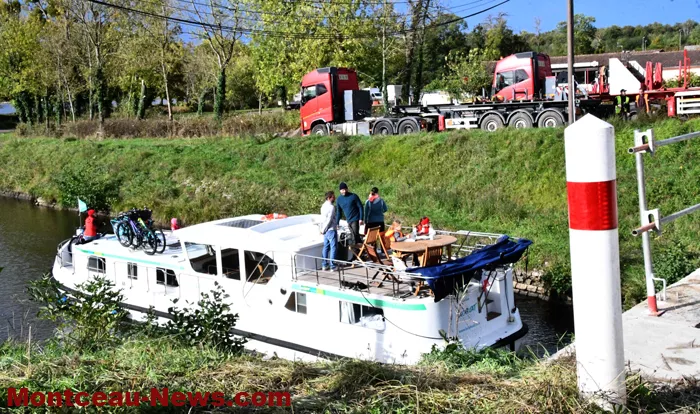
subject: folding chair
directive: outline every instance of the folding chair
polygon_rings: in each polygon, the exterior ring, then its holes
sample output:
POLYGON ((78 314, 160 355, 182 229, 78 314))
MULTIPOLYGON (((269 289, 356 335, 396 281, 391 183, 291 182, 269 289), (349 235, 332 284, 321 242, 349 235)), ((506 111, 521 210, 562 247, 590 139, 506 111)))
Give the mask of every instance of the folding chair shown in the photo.
POLYGON ((370 251, 371 249, 376 257, 376 250, 375 245, 380 232, 380 227, 376 227, 368 230, 365 236, 364 242, 362 243, 361 247, 358 252, 352 251, 357 260, 363 263, 365 262, 362 258, 362 254, 370 251))
MULTIPOLYGON (((441 263, 443 252, 443 246, 437 246, 435 247, 427 247, 421 258, 421 267, 436 265, 441 263)), ((425 287, 424 279, 419 280, 414 293, 414 296, 416 296, 420 293, 421 289, 425 287)))

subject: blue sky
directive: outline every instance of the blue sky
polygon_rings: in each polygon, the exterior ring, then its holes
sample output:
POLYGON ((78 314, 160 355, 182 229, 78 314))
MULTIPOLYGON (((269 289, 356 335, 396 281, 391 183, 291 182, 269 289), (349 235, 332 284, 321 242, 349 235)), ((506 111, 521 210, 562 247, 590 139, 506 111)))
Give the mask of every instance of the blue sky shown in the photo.
MULTIPOLYGON (((574 7, 575 13, 582 13, 596 18, 596 27, 605 27, 613 25, 643 25, 656 22, 673 24, 691 19, 700 20, 700 0, 574 0, 574 7)), ((509 25, 517 32, 524 30, 534 32, 534 22, 536 17, 541 18, 541 30, 546 31, 555 28, 558 22, 566 20, 567 6, 567 0, 513 0, 489 12, 494 15, 500 12, 507 13, 509 25)), ((466 20, 470 28, 484 20, 483 16, 477 16, 466 20)), ((454 8, 474 0, 450 0, 450 7, 454 8)), ((476 10, 458 14, 464 15, 476 10)))

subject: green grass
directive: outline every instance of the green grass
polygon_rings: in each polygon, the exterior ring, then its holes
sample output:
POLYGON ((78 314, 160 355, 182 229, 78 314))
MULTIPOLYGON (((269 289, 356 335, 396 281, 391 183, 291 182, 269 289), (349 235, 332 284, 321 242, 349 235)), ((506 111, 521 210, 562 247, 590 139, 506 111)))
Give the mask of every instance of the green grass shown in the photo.
MULTIPOLYGON (((564 129, 504 130, 492 134, 477 131, 385 137, 308 137, 287 139, 255 138, 230 138, 104 140, 0 137, 0 189, 24 192, 73 205, 73 200, 65 200, 59 178, 84 173, 92 180, 118 187, 118 194, 111 207, 115 211, 148 204, 162 222, 175 215, 188 224, 239 214, 279 212, 289 214, 318 212, 325 190, 337 190, 338 182, 345 181, 363 200, 372 186, 379 187, 390 208, 387 218, 398 217, 408 224, 427 214, 439 228, 497 232, 532 239, 535 243, 529 267, 545 270, 568 261, 568 223, 563 139, 564 129)), ((629 234, 639 224, 634 158, 625 151, 632 145, 634 128, 646 128, 653 125, 641 121, 629 124, 616 123, 621 262, 625 302, 629 307, 644 297, 641 240, 629 234)), ((700 140, 662 147, 654 157, 646 157, 649 206, 667 214, 700 202, 700 140)), ((666 226, 662 236, 651 241, 656 254, 663 254, 669 246, 677 246, 698 267, 700 214, 693 214, 666 226)), ((653 123, 657 140, 700 129, 700 119, 683 122, 671 119, 653 123)))
MULTIPOLYGON (((126 338, 117 345, 97 351, 68 350, 52 342, 42 347, 9 341, 0 345, 0 389, 27 387, 31 393, 68 390, 89 392, 139 391, 145 394, 151 388, 167 388, 172 392, 224 392, 229 400, 238 392, 290 392, 293 408, 265 408, 254 412, 337 413, 600 413, 598 408, 578 397, 574 361, 565 360, 549 363, 531 361, 506 374, 496 372, 482 364, 467 368, 455 369, 436 361, 413 367, 349 360, 330 362, 303 363, 275 359, 264 361, 258 357, 248 356, 233 357, 206 346, 184 346, 170 337, 150 338, 135 336, 126 338)), ((678 409, 685 413, 700 413, 698 385, 690 380, 669 388, 643 382, 635 374, 628 374, 628 412, 666 412, 678 409)), ((120 411, 110 407, 110 412, 183 412, 179 409, 144 406, 137 409, 124 407, 120 411)), ((7 392, 0 394, 0 406, 6 406, 7 392)), ((250 412, 232 407, 224 412, 250 412)))

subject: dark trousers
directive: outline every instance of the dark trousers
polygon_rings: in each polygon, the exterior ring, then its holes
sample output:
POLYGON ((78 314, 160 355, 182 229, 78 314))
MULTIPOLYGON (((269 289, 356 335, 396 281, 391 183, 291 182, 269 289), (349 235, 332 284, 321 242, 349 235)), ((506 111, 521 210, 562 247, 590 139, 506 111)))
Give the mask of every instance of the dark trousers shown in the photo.
POLYGON ((348 225, 349 227, 353 237, 353 244, 358 244, 363 242, 362 236, 360 235, 359 228, 359 221, 349 222, 348 225))
POLYGON ((369 229, 377 227, 380 227, 380 232, 383 233, 385 232, 385 226, 384 222, 368 222, 370 223, 365 223, 365 235, 369 229))

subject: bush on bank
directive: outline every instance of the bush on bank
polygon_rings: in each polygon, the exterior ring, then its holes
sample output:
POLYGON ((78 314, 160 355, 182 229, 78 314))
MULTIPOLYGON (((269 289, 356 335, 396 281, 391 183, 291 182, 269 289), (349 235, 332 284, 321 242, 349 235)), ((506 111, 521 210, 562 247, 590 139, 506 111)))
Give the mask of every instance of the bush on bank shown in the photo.
MULTIPOLYGON (((528 267, 550 272, 552 288, 563 291, 568 290, 568 219, 564 162, 563 129, 504 130, 493 133, 477 131, 383 137, 303 137, 286 139, 236 138, 100 140, 85 139, 17 138, 8 135, 0 139, 0 189, 24 192, 74 208, 75 193, 67 190, 62 181, 75 165, 88 165, 100 172, 81 176, 95 187, 83 186, 82 200, 107 194, 99 186, 116 183, 116 195, 109 203, 113 212, 147 204, 162 223, 177 216, 187 224, 252 212, 298 214, 318 212, 325 191, 336 190, 339 182, 344 181, 363 199, 375 184, 389 205, 387 220, 397 217, 410 224, 426 214, 440 228, 506 233, 535 240, 528 267)), ((639 223, 634 157, 625 151, 633 142, 633 130, 654 127, 658 140, 700 129, 700 119, 683 122, 673 120, 616 123, 619 221, 624 300, 629 307, 645 297, 641 241, 629 234, 639 223)), ((668 214, 700 202, 700 142, 696 140, 664 147, 653 157, 646 157, 648 205, 668 214)), ((700 215, 694 213, 664 227, 663 237, 653 237, 652 246, 670 279, 681 277, 686 268, 698 267, 700 215), (682 252, 666 253, 675 244, 682 252)))
MULTIPOLYGON (((229 115, 220 121, 210 117, 183 116, 170 122, 165 118, 159 117, 140 120, 133 118, 113 118, 105 120, 103 138, 136 138, 140 137, 163 138, 188 138, 222 136, 258 135, 263 134, 272 135, 286 132, 299 128, 299 111, 266 111, 261 114, 253 113, 242 113, 229 115)), ((32 137, 39 137, 50 136, 54 137, 79 138, 97 137, 99 125, 97 120, 77 120, 79 121, 66 123, 57 128, 52 127, 48 132, 43 124, 30 125, 26 124, 19 124, 15 132, 17 136, 32 137)))

